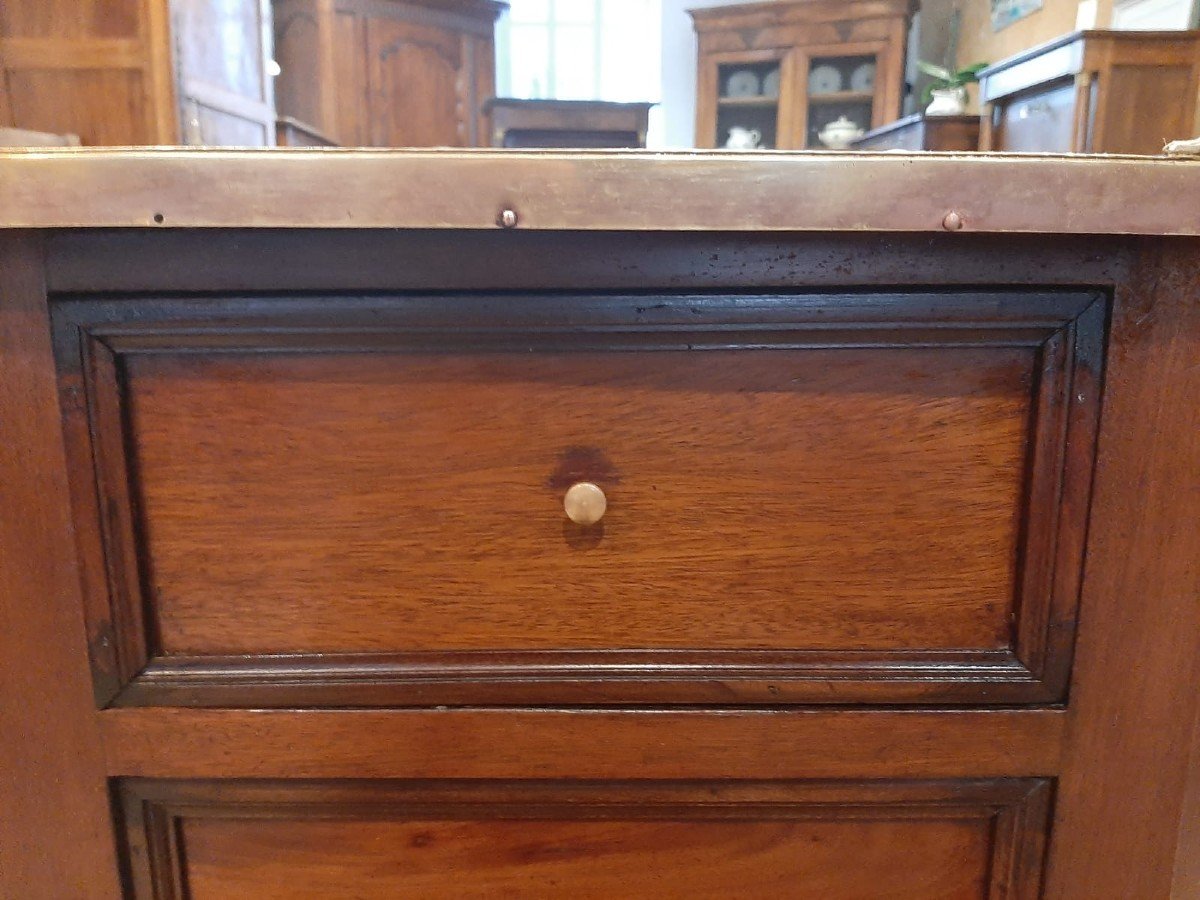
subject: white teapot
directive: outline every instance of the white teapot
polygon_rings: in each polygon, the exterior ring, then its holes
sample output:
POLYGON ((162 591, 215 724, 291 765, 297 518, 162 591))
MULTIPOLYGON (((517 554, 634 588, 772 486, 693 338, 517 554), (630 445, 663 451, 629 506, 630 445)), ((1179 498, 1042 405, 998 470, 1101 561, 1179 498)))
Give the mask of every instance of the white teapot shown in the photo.
POLYGON ((840 116, 836 121, 828 123, 817 135, 820 140, 828 149, 841 150, 846 149, 852 141, 864 135, 864 130, 855 123, 844 116, 840 116))
POLYGON ((761 139, 761 132, 757 129, 749 129, 738 126, 732 126, 729 131, 729 136, 725 145, 726 149, 741 150, 758 149, 761 139))

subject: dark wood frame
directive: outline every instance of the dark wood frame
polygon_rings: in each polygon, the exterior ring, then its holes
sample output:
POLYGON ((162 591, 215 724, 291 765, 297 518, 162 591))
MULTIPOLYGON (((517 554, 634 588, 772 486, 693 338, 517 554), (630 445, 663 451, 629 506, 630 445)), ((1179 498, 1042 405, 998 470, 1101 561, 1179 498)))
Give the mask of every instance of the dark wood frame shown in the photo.
POLYGON ((52 304, 73 492, 78 528, 97 701, 101 704, 291 707, 469 704, 858 703, 1045 703, 1065 700, 1074 635, 1101 389, 1107 298, 1100 291, 967 292, 948 294, 807 295, 705 294, 500 296, 487 294, 318 298, 257 297, 192 299, 55 299, 52 304), (1026 346, 1036 350, 1037 362, 1011 648, 942 651, 678 650, 425 652, 177 657, 158 651, 143 543, 122 393, 123 361, 130 354, 235 350, 243 352, 531 351, 796 349, 868 347, 1026 346))
POLYGON ((1017 900, 1038 896, 1043 874, 1046 822, 1050 811, 1051 783, 1045 779, 1011 779, 850 784, 834 782, 624 782, 518 781, 426 782, 369 780, 356 782, 284 781, 174 781, 123 779, 117 784, 129 881, 129 897, 173 900, 189 896, 181 822, 190 818, 305 820, 309 819, 467 821, 504 819, 737 821, 788 820, 923 820, 948 818, 987 821, 993 832, 988 900, 1017 900))

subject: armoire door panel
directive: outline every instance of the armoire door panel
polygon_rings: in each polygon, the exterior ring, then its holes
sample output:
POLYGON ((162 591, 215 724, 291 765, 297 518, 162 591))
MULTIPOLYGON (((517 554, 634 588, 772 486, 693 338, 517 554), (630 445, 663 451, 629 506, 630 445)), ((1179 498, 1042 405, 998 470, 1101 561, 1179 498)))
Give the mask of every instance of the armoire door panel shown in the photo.
POLYGON ((462 146, 467 143, 464 128, 466 114, 459 96, 463 65, 463 39, 457 34, 443 29, 385 18, 366 19, 370 117, 368 125, 373 146, 462 146))

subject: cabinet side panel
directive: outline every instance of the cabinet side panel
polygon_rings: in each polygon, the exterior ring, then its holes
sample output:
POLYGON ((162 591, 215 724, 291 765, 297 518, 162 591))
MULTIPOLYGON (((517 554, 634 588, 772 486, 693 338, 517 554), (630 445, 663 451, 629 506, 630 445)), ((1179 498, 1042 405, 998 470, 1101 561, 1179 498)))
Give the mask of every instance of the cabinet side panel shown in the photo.
POLYGON ((4 811, 0 819, 0 896, 18 898, 105 898, 119 895, 103 764, 94 718, 82 620, 80 592, 68 508, 63 449, 42 275, 40 241, 19 233, 0 240, 0 500, 0 623, 0 736, 0 790, 4 811))
POLYGON ((1139 274, 1116 295, 1080 621, 1066 754, 1050 868, 1049 897, 1168 897, 1189 762, 1189 741, 1198 702, 1200 611, 1200 532, 1194 522, 1200 499, 1200 419, 1196 397, 1200 397, 1200 272, 1196 265, 1200 242, 1193 240, 1146 242, 1139 274))

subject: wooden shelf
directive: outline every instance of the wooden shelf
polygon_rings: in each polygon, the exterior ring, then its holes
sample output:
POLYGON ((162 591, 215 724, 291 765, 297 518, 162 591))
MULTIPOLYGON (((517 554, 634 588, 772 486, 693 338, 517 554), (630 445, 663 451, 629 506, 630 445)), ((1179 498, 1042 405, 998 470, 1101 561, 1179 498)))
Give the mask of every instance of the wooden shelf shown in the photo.
POLYGON ((820 104, 854 102, 871 102, 874 98, 874 91, 839 91, 822 94, 808 94, 808 100, 809 104, 820 104))
POLYGON ((721 106, 754 107, 776 107, 778 104, 778 97, 754 96, 747 97, 718 97, 718 104, 721 106))

